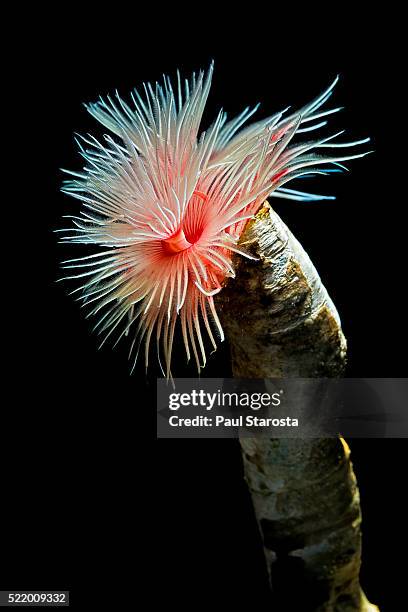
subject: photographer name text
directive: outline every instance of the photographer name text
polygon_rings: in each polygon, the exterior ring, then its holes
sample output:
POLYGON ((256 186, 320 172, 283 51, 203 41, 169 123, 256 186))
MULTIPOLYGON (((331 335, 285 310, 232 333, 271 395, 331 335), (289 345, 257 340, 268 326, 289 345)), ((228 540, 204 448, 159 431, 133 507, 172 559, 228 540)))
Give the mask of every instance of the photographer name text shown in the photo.
POLYGON ((252 415, 242 415, 232 418, 221 416, 211 417, 199 415, 191 418, 183 417, 176 415, 169 416, 169 424, 173 427, 191 427, 195 428, 210 427, 292 427, 299 427, 298 419, 292 418, 288 416, 283 418, 264 418, 252 415))

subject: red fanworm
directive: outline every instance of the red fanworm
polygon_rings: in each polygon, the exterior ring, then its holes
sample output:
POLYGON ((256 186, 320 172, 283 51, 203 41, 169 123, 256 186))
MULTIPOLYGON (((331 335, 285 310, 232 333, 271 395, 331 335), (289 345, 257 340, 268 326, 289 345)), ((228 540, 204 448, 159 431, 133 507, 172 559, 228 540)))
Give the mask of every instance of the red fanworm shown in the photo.
POLYGON ((314 122, 341 109, 319 110, 331 95, 337 80, 315 100, 287 118, 283 111, 245 128, 241 128, 257 109, 246 108, 240 115, 229 121, 222 110, 208 130, 199 136, 199 127, 210 88, 213 69, 212 65, 206 75, 202 72, 182 84, 179 74, 175 93, 168 78, 164 77, 163 85, 144 85, 145 97, 133 91, 131 107, 116 94, 116 101, 109 98, 87 106, 89 112, 115 136, 105 135, 103 144, 90 135, 79 142, 86 164, 82 172, 70 172, 75 179, 65 182, 63 190, 82 202, 81 215, 73 217, 73 227, 65 240, 96 245, 103 250, 85 257, 64 262, 67 268, 79 268, 80 272, 67 278, 82 278, 86 281, 77 290, 93 314, 100 316, 95 327, 105 335, 103 342, 115 331, 119 331, 117 341, 134 329, 132 345, 135 361, 143 340, 147 367, 151 341, 154 334, 158 355, 164 355, 164 373, 169 376, 176 322, 180 321, 182 336, 188 359, 192 351, 199 368, 205 365, 206 355, 202 330, 203 325, 215 350, 214 328, 222 341, 223 334, 214 303, 214 296, 219 292, 226 277, 234 275, 231 256, 235 252, 248 256, 238 244, 245 222, 254 215, 267 196, 304 201, 331 199, 283 187, 286 182, 304 175, 338 171, 342 160, 360 157, 366 154, 321 156, 317 151, 330 147, 334 149, 366 143, 368 139, 346 143, 332 143, 337 134, 292 145, 293 137, 322 127, 326 122, 314 122), (329 164, 325 171, 319 169, 321 164, 329 164))

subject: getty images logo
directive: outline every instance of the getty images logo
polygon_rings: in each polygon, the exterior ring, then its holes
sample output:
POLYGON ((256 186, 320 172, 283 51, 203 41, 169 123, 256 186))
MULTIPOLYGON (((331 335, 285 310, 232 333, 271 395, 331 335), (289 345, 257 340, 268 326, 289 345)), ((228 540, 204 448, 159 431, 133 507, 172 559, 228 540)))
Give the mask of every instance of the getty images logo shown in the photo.
POLYGON ((207 392, 202 389, 198 390, 194 389, 188 392, 169 394, 169 410, 176 411, 183 407, 190 407, 188 406, 200 407, 208 411, 218 407, 236 407, 249 408, 255 411, 265 407, 278 407, 281 403, 281 397, 282 391, 271 393, 262 393, 256 392, 252 393, 242 392, 221 392, 219 389, 215 392, 207 392))

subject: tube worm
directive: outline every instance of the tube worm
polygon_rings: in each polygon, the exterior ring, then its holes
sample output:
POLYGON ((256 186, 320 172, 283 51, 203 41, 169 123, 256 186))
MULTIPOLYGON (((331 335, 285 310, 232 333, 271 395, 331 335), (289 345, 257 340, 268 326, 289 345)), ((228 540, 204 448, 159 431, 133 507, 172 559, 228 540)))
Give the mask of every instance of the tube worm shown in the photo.
MULTIPOLYGON (((289 115, 287 109, 243 128, 258 107, 246 109, 230 121, 222 110, 207 131, 198 134, 211 83, 212 65, 206 75, 202 72, 183 82, 178 74, 176 90, 166 76, 162 85, 144 85, 145 96, 134 90, 130 105, 118 95, 86 106, 92 116, 111 132, 101 140, 89 135, 77 141, 86 166, 79 172, 66 171, 74 177, 64 183, 63 191, 82 202, 63 241, 97 247, 92 254, 64 262, 70 277, 83 283, 75 290, 96 320, 95 328, 104 338, 130 336, 134 363, 142 346, 147 368, 151 343, 155 344, 164 375, 171 376, 171 355, 178 321, 187 357, 193 356, 199 370, 206 363, 205 330, 213 349, 224 336, 214 301, 222 305, 222 320, 231 341, 234 372, 239 376, 340 376, 345 357, 345 344, 336 312, 303 250, 273 213, 261 206, 268 196, 304 202, 328 198, 286 187, 287 182, 301 177, 342 171, 342 162, 367 154, 348 152, 349 148, 365 143, 369 140, 337 142, 340 132, 320 137, 314 136, 340 108, 322 109, 332 94, 337 80, 311 103, 289 115)), ((358 494, 347 448, 341 440, 242 441, 245 469, 264 539, 273 578, 282 561, 298 559, 302 570, 295 589, 307 596, 300 580, 311 581, 314 600, 303 601, 301 610, 370 610, 359 586, 360 543, 358 494)), ((293 594, 286 590, 287 602, 293 594)))

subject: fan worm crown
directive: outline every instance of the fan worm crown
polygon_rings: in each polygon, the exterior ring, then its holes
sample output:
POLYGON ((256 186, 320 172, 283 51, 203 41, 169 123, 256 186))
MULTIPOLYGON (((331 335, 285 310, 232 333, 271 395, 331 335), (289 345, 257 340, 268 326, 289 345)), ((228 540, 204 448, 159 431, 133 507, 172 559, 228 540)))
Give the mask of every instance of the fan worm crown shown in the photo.
POLYGON ((78 144, 85 164, 81 172, 66 171, 73 177, 64 183, 62 191, 81 201, 81 209, 63 239, 68 242, 95 245, 100 250, 86 257, 64 261, 65 268, 73 270, 66 278, 81 279, 81 285, 75 290, 97 318, 95 328, 105 340, 115 334, 117 340, 131 334, 131 353, 134 364, 143 345, 147 367, 151 343, 155 343, 163 372, 169 377, 175 328, 179 319, 187 358, 192 353, 199 369, 207 362, 203 330, 215 350, 217 336, 222 341, 223 335, 213 298, 221 290, 224 279, 235 274, 230 257, 236 252, 248 257, 238 243, 247 220, 255 214, 267 196, 302 201, 333 199, 288 188, 285 184, 297 177, 341 171, 341 161, 361 157, 367 153, 347 152, 347 148, 366 143, 368 139, 342 143, 335 140, 342 132, 319 138, 309 136, 327 124, 326 118, 341 108, 321 109, 331 96, 337 79, 315 100, 291 115, 287 109, 243 128, 258 107, 248 108, 230 121, 221 109, 210 128, 199 134, 201 120, 210 89, 213 68, 212 64, 207 72, 202 71, 183 82, 178 73, 175 88, 165 75, 162 84, 143 84, 143 93, 133 90, 128 103, 118 95, 87 105, 88 112, 111 132, 100 140, 92 136, 78 137, 78 144))

